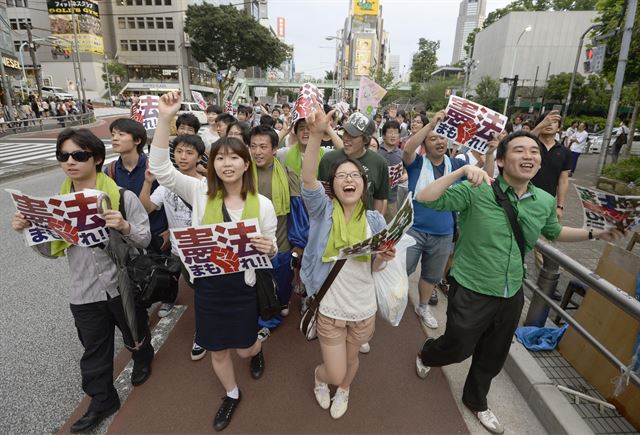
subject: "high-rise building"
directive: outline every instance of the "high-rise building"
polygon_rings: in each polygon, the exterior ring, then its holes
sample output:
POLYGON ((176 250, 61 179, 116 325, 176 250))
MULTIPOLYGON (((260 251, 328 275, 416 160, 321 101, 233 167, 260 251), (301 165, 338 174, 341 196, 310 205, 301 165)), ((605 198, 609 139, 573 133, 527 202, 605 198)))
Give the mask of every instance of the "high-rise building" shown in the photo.
POLYGON ((389 56, 389 67, 388 71, 392 73, 394 77, 395 80, 399 80, 401 79, 400 74, 400 56, 398 55, 393 54, 389 56))
POLYGON ((344 56, 340 57, 344 59, 343 72, 344 78, 350 80, 357 79, 361 76, 371 75, 371 70, 378 68, 384 69, 388 67, 388 61, 385 56, 390 52, 389 43, 389 34, 383 31, 382 7, 377 0, 362 2, 358 0, 350 0, 349 16, 345 19, 345 24, 342 34, 341 42, 344 46, 344 56))
POLYGON ((486 0, 462 0, 459 7, 454 46, 452 58, 452 65, 466 58, 466 56, 464 48, 469 34, 476 28, 481 27, 486 15, 486 0))

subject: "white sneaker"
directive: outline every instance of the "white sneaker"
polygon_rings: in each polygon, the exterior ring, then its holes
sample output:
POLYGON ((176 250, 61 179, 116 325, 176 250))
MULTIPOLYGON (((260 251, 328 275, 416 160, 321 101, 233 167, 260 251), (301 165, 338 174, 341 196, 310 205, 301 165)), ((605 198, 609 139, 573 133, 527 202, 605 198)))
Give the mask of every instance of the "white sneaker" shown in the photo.
POLYGON ((289 312, 289 305, 285 305, 287 306, 282 307, 280 312, 281 316, 285 317, 288 316, 289 312))
POLYGON ((314 371, 314 384, 315 382, 314 390, 314 394, 316 399, 318 403, 322 409, 329 409, 331 402, 330 391, 327 383, 318 382, 316 377, 316 373, 314 371))
POLYGON ((166 303, 162 303, 160 308, 158 311, 158 317, 163 318, 169 315, 174 306, 174 304, 172 303, 168 303, 164 302, 166 303))
POLYGON ((369 343, 364 343, 364 344, 360 346, 359 352, 363 354, 368 354, 370 351, 371 350, 370 345, 369 343))
POLYGON ((262 342, 266 341, 269 337, 270 336, 270 332, 269 328, 265 327, 261 328, 263 329, 260 329, 257 335, 257 340, 261 342, 262 342))
POLYGON ((431 314, 430 309, 428 305, 422 307, 419 305, 415 305, 415 312, 418 316, 420 320, 423 325, 429 328, 434 329, 438 328, 438 323, 434 316, 431 314))
POLYGON ((426 378, 431 368, 432 367, 426 366, 424 365, 421 360, 420 356, 416 356, 416 375, 422 379, 426 378))
POLYGON ((504 427, 500 423, 494 413, 489 409, 481 412, 476 412, 475 414, 479 421, 485 428, 491 432, 498 434, 502 434, 504 431, 504 427))
POLYGON ((192 361, 196 361, 200 360, 205 357, 206 353, 206 350, 197 344, 194 339, 191 352, 191 359, 192 361))
POLYGON ((331 399, 332 401, 330 412, 332 418, 337 419, 343 416, 346 412, 348 408, 349 391, 338 388, 333 398, 331 399))

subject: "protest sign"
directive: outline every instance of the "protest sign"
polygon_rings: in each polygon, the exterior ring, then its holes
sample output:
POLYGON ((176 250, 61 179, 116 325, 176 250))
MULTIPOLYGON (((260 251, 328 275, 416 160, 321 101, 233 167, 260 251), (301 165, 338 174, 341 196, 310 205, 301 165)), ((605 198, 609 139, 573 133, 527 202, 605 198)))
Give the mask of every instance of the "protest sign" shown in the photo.
POLYGON ((305 83, 300 89, 297 100, 294 104, 292 112, 292 126, 300 119, 306 118, 309 115, 314 111, 312 96, 315 96, 320 104, 322 104, 324 98, 321 90, 320 90, 314 85, 310 83, 305 83))
POLYGON ((396 165, 388 166, 389 176, 390 188, 392 189, 396 187, 399 183, 404 171, 404 167, 402 161, 396 165))
POLYGON ((177 247, 180 258, 189 273, 191 279, 241 272, 250 269, 263 269, 272 267, 268 256, 257 251, 252 245, 250 239, 259 235, 259 225, 257 219, 249 219, 235 222, 229 222, 170 230, 172 239, 177 247))
POLYGON ((584 216, 584 220, 583 227, 589 229, 607 230, 613 228, 617 228, 621 230, 633 230, 640 227, 640 196, 621 196, 576 185, 575 187, 582 204, 584 216))
POLYGON ((363 113, 370 117, 374 115, 379 103, 386 94, 387 91, 367 76, 362 76, 360 80, 358 98, 358 109, 363 113))
POLYGON ((105 194, 97 190, 87 190, 48 197, 36 197, 24 194, 17 190, 5 189, 11 196, 16 209, 20 212, 31 225, 23 231, 28 246, 59 240, 64 240, 71 244, 86 247, 93 246, 108 241, 108 231, 105 225, 105 221, 99 215, 99 201, 105 194))
POLYGON ((413 204, 409 195, 387 227, 373 236, 349 247, 342 249, 338 255, 337 259, 361 256, 385 251, 395 246, 406 232, 413 225, 413 204))
POLYGON ((508 120, 506 116, 473 102, 454 95, 452 95, 445 111, 446 116, 444 120, 438 123, 435 128, 435 132, 439 135, 483 154, 487 153, 488 142, 503 131, 508 120))
POLYGON ((158 121, 159 110, 158 112, 159 104, 159 96, 151 95, 144 95, 139 97, 139 101, 132 107, 131 114, 131 118, 142 124, 147 131, 156 129, 158 121))
POLYGON ((206 110, 207 106, 207 104, 201 93, 196 91, 191 91, 192 96, 193 100, 197 103, 202 110, 206 110))

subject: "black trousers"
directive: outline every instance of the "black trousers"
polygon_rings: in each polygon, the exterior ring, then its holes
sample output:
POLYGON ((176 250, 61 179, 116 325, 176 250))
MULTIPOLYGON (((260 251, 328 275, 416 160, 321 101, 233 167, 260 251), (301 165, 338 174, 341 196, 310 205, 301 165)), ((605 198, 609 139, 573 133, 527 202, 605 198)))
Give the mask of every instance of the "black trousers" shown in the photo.
POLYGON ((452 279, 449 292, 446 329, 444 334, 435 340, 431 339, 426 341, 421 352, 421 359, 426 366, 439 367, 463 361, 472 355, 472 363, 465 382, 462 400, 465 405, 474 412, 487 410, 487 397, 492 380, 502 369, 510 348, 514 332, 518 324, 524 301, 522 287, 512 298, 503 298, 483 295, 463 287, 452 279))
MULTIPOLYGON (((113 384, 114 338, 114 326, 118 327, 122 333, 124 344, 131 350, 135 345, 131 332, 125 321, 125 317, 120 296, 104 301, 78 305, 70 305, 80 340, 84 348, 84 352, 80 364, 83 391, 92 398, 89 410, 98 411, 104 411, 119 403, 119 398, 113 384)), ((148 317, 146 309, 138 308, 136 313, 138 332, 142 342, 141 349, 132 352, 133 362, 148 363, 153 359, 154 351, 150 341, 151 336, 148 324, 148 317)))

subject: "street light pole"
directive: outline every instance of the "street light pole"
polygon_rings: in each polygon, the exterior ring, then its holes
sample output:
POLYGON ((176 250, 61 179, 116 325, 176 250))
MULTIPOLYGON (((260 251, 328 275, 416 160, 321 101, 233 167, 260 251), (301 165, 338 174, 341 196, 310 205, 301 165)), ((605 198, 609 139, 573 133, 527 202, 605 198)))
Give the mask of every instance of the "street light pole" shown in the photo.
MULTIPOLYGON (((520 41, 524 34, 532 30, 532 25, 527 25, 520 34, 514 47, 514 53, 509 80, 511 80, 510 90, 509 95, 515 94, 512 88, 516 86, 516 83, 513 82, 515 72, 515 68, 518 50, 517 49, 520 41)), ((505 104, 503 113, 506 114, 508 107, 510 98, 505 99, 505 104)))
POLYGON ((77 59, 79 82, 80 80, 79 87, 77 82, 76 85, 78 93, 78 97, 80 100, 82 112, 86 114, 86 97, 84 88, 84 84, 82 72, 81 63, 78 46, 77 24, 76 21, 75 8, 72 3, 71 7, 72 15, 73 38, 74 48, 74 53, 77 59), (80 93, 82 94, 80 97, 80 93))
POLYGON ((601 27, 603 25, 599 23, 591 26, 581 35, 578 48, 576 57, 574 67, 571 78, 568 92, 565 105, 563 109, 562 118, 565 118, 567 115, 569 106, 571 102, 573 89, 581 55, 584 39, 588 33, 597 28, 601 27))
POLYGON ((44 41, 44 39, 38 38, 34 39, 31 31, 32 27, 31 24, 27 24, 27 28, 28 42, 29 50, 35 77, 38 96, 42 98, 42 81, 41 70, 38 64, 36 54, 36 47, 34 42, 39 41, 44 41))
POLYGON ((19 48, 19 55, 22 73, 22 78, 20 83, 20 87, 21 95, 24 102, 25 98, 25 94, 24 90, 25 88, 28 97, 29 90, 24 59, 23 53, 23 49, 29 42, 23 42, 19 48), (24 89, 22 88, 24 83, 24 89))
POLYGON ((113 104, 112 99, 112 93, 110 83, 110 76, 108 66, 108 59, 106 53, 104 54, 105 68, 106 78, 108 94, 109 98, 109 104, 113 104))

